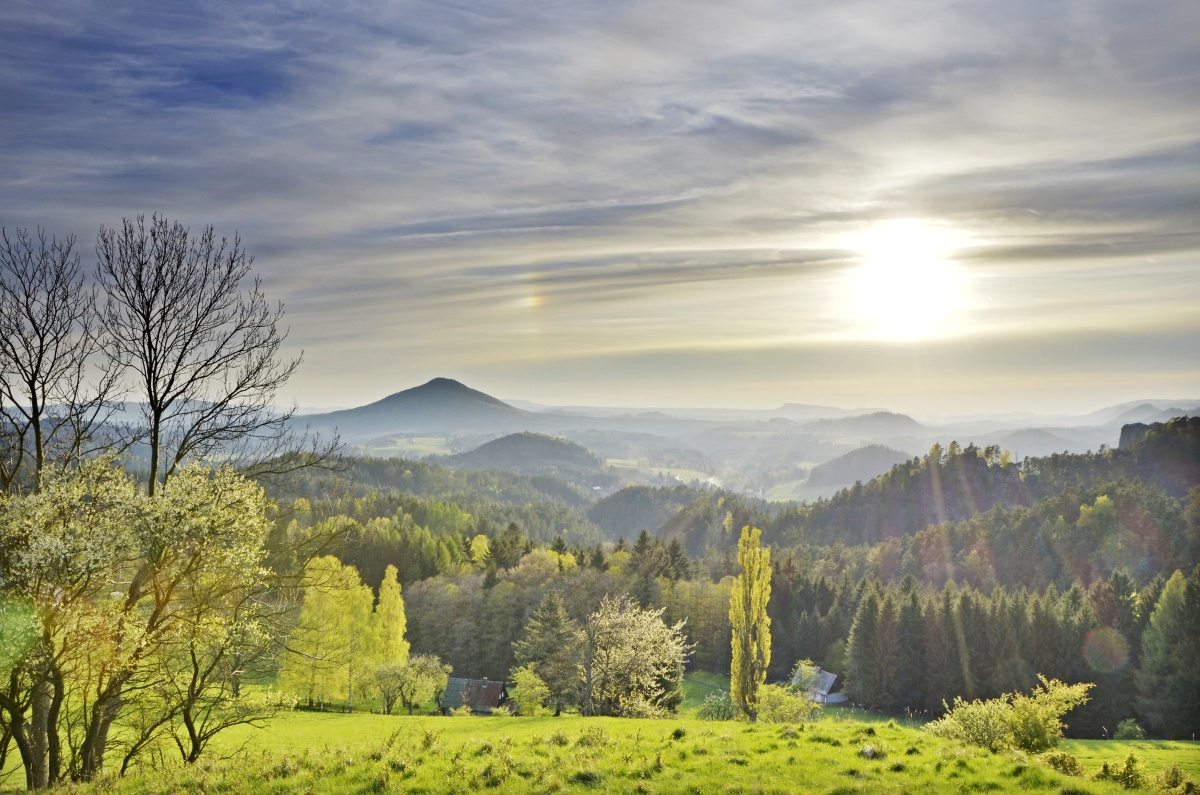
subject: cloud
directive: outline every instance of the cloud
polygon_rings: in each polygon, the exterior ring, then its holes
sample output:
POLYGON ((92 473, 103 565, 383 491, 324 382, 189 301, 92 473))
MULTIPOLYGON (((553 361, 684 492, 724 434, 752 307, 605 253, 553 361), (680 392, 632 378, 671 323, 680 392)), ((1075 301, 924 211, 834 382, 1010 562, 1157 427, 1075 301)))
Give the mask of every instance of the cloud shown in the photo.
MULTIPOLYGON (((992 2, 658 2, 522 4, 238 3, 11 3, 0 38, 0 222, 89 236, 100 224, 155 210, 227 233, 238 228, 274 293, 288 301, 294 341, 309 349, 308 369, 342 374, 344 387, 302 375, 296 396, 305 402, 353 404, 362 391, 393 392, 430 361, 521 368, 529 361, 590 361, 649 348, 671 357, 686 344, 769 348, 783 340, 821 347, 839 321, 837 280, 855 261, 846 234, 891 217, 927 218, 961 229, 978 243, 960 258, 984 295, 968 346, 1011 340, 1024 328, 1137 336, 1178 320, 1200 295, 1200 132, 1199 7, 1182 0, 1157 4, 1154 13, 1112 1, 1054 7, 1032 1, 992 2)), ((863 359, 862 398, 897 387, 894 373, 863 359)), ((694 365, 688 383, 700 387, 711 380, 707 365, 694 365)), ((579 372, 577 402, 585 402, 595 380, 579 372)), ((508 393, 539 397, 533 375, 508 393)), ((813 383, 797 376, 795 400, 813 383)), ((987 357, 972 357, 982 377, 987 357)))

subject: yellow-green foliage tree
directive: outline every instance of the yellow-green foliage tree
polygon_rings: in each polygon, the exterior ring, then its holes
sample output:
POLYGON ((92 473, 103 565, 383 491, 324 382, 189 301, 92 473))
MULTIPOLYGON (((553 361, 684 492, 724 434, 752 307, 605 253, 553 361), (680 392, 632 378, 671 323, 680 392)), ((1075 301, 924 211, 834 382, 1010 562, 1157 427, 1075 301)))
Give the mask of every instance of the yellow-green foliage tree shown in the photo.
POLYGON ((304 598, 297 624, 287 642, 289 653, 285 659, 280 676, 281 682, 312 706, 321 706, 336 695, 345 697, 348 708, 352 709, 354 693, 368 685, 370 673, 368 662, 375 644, 371 624, 373 596, 369 587, 362 584, 357 570, 330 556, 315 558, 306 568, 304 576, 304 598))
POLYGON ((251 700, 231 692, 237 654, 268 645, 270 609, 262 607, 273 580, 264 564, 262 542, 267 532, 266 501, 261 488, 229 469, 190 465, 178 469, 153 498, 140 491, 122 469, 108 458, 82 461, 77 468, 47 469, 38 492, 0 497, 0 593, 6 625, 16 622, 17 638, 2 637, 5 689, 0 692, 0 719, 19 748, 28 788, 46 788, 69 777, 89 781, 115 752, 123 772, 135 756, 171 736, 185 761, 195 761, 213 736, 231 726, 268 717, 281 705, 279 699, 251 700), (120 726, 120 743, 110 742, 114 726, 120 726))
POLYGON ((762 546, 760 529, 744 526, 739 539, 737 559, 743 570, 735 580, 731 594, 729 614, 732 631, 731 689, 732 701, 754 722, 758 715, 758 689, 764 683, 771 656, 770 619, 767 612, 770 590, 771 571, 769 550, 762 546))
POLYGON ((409 658, 410 643, 405 639, 406 628, 406 615, 397 568, 393 565, 387 565, 379 590, 379 598, 372 620, 375 629, 376 641, 375 653, 378 663, 390 663, 403 664, 409 658))

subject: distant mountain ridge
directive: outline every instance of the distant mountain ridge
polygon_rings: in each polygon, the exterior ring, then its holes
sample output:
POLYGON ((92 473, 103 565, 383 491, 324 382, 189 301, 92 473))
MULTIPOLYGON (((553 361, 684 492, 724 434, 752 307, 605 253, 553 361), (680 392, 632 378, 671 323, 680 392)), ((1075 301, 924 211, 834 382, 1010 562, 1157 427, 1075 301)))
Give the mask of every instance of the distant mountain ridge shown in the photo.
POLYGON ((856 435, 899 435, 926 432, 928 428, 908 415, 884 411, 880 411, 862 415, 833 419, 824 419, 808 423, 803 428, 814 433, 829 434, 834 433, 856 435))

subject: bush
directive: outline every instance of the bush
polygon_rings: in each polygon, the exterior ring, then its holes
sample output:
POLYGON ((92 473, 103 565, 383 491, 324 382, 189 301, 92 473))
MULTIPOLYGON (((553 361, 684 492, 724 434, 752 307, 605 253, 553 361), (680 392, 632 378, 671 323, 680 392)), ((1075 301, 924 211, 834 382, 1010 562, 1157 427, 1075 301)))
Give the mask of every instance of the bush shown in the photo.
POLYGON ((516 704, 516 714, 523 716, 529 716, 543 714, 548 711, 543 707, 550 695, 549 687, 531 666, 523 666, 513 670, 510 676, 513 686, 510 695, 510 700, 516 704))
POLYGON ((1040 757, 1041 761, 1053 769, 1065 775, 1075 776, 1079 776, 1083 775, 1084 771, 1083 767, 1078 758, 1071 754, 1066 752, 1056 751, 1051 751, 1042 754, 1040 757))
POLYGON ((987 748, 992 751, 1015 750, 1037 753, 1056 747, 1065 727, 1061 719, 1069 710, 1088 702, 1088 691, 1094 686, 1087 683, 1069 685, 1039 676, 1040 684, 1029 694, 1006 694, 996 699, 966 702, 956 697, 953 707, 947 706, 947 715, 925 726, 927 730, 936 735, 987 748))
POLYGON ((760 720, 770 723, 802 724, 810 720, 819 707, 804 692, 782 685, 766 684, 759 687, 758 700, 758 716, 760 720))
POLYGON ((707 720, 732 720, 734 716, 734 706, 728 691, 720 691, 709 695, 705 698, 698 712, 699 718, 707 720))
POLYGON ((1145 786, 1146 780, 1137 757, 1133 754, 1129 754, 1122 766, 1116 763, 1104 762, 1098 772, 1092 777, 1096 780, 1118 782, 1126 789, 1138 789, 1145 786))
POLYGON ((1190 777, 1185 776, 1177 764, 1173 764, 1170 768, 1165 769, 1156 777, 1154 782, 1156 789, 1169 793, 1178 793, 1182 795, 1191 795, 1200 791, 1200 786, 1190 777))
POLYGON ((1011 738, 1006 719, 1009 711, 1009 704, 1001 699, 966 702, 956 697, 954 704, 942 718, 927 724, 926 730, 935 735, 986 748, 992 751, 1000 751, 1009 746, 1011 738))
POLYGON ((1119 740, 1142 740, 1146 739, 1145 732, 1135 719, 1129 718, 1119 722, 1112 739, 1119 740))
POLYGON ((604 746, 610 744, 610 739, 606 731, 601 726, 589 726, 583 730, 576 742, 576 746, 597 747, 604 746))

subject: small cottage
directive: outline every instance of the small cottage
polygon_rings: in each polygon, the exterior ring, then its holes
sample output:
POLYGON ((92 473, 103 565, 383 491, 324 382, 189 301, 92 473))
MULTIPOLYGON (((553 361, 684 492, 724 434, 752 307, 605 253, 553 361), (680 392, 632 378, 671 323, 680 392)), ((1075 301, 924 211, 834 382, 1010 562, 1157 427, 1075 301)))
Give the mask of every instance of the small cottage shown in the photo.
POLYGON ((508 695, 504 682, 484 679, 468 679, 451 677, 439 702, 439 709, 444 714, 461 706, 468 706, 474 714, 489 714, 506 703, 508 695))
POLYGON ((841 692, 841 684, 840 677, 834 673, 817 668, 814 675, 809 684, 807 691, 809 698, 817 703, 827 705, 844 704, 848 702, 847 697, 841 692))

